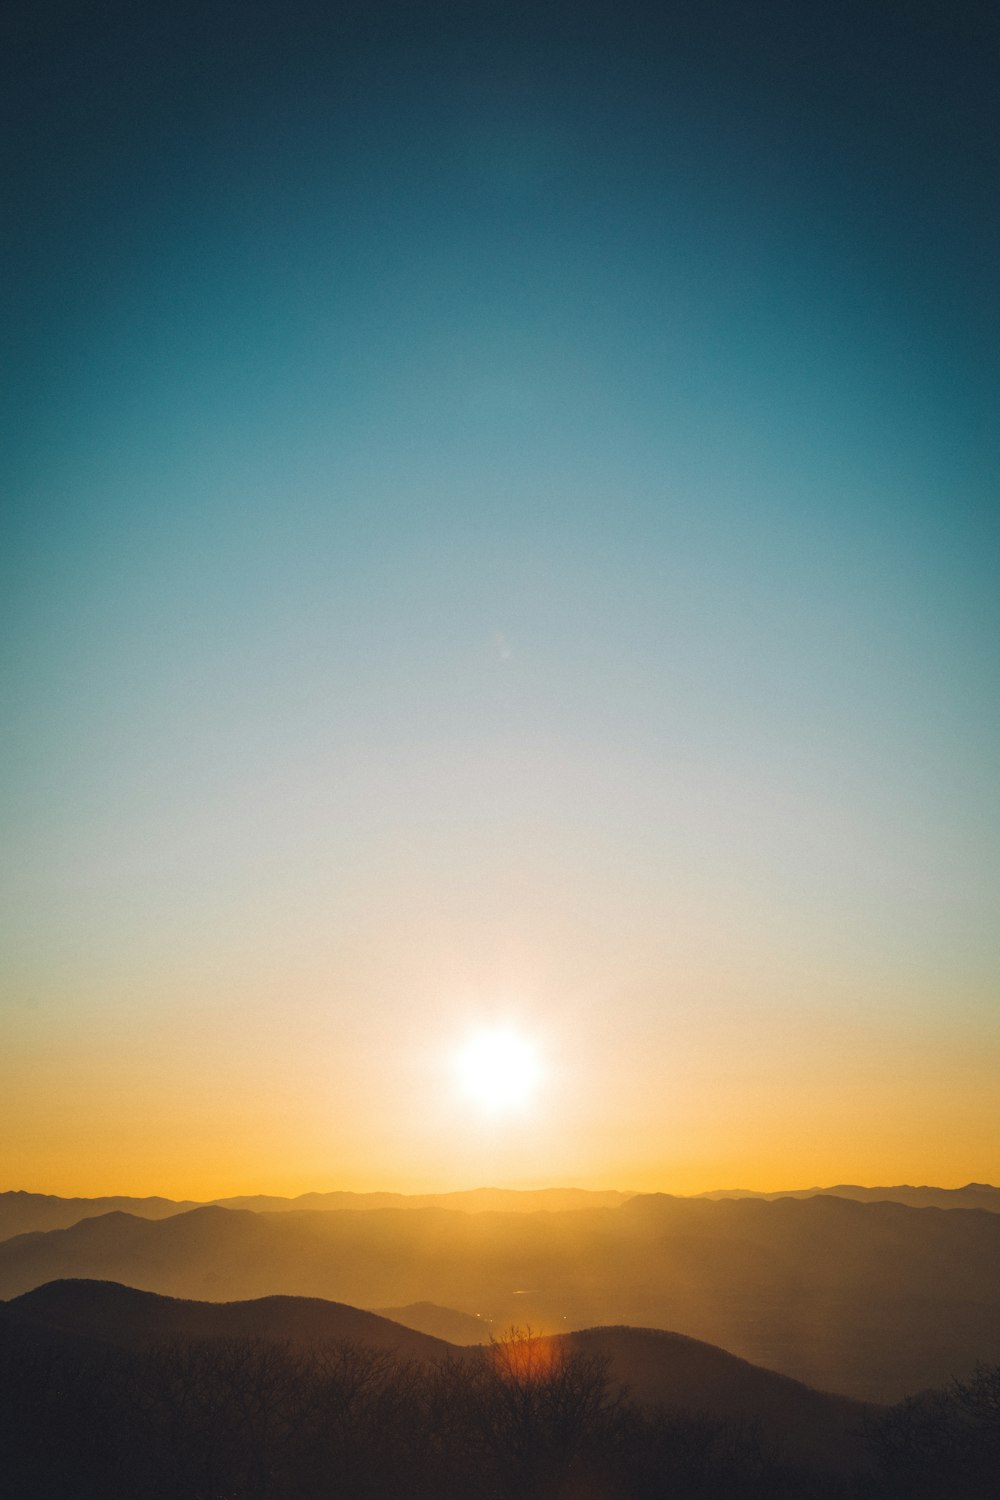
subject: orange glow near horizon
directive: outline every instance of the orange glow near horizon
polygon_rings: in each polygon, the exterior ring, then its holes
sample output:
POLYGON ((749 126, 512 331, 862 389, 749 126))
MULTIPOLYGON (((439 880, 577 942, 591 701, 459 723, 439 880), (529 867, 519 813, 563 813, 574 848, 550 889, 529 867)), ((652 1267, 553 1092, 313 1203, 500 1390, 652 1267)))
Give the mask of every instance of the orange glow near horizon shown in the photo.
POLYGON ((949 1186, 996 1178, 992 1102, 998 1059, 985 1044, 969 1062, 957 1036, 912 1040, 894 1075, 884 1076, 878 1032, 888 1018, 868 1020, 839 1038, 832 1020, 813 1019, 810 1038, 745 1029, 740 1015, 704 1009, 699 1032, 675 1022, 672 1037, 626 1029, 609 1017, 600 1025, 573 1025, 554 1008, 547 1027, 559 1059, 529 1109, 473 1112, 454 1079, 454 1052, 443 1041, 456 1027, 444 1013, 432 1046, 418 1027, 391 1040, 358 1020, 351 1044, 319 1036, 304 1046, 305 1019, 236 1034, 228 1024, 201 1023, 201 1046, 192 1054, 183 1031, 163 1031, 156 1045, 137 1048, 128 1035, 68 1036, 50 1047, 43 1076, 32 1066, 32 1048, 7 1056, 8 1086, 0 1100, 0 1136, 6 1143, 3 1187, 67 1196, 154 1195, 197 1200, 261 1193, 290 1196, 313 1190, 444 1192, 483 1186, 530 1188, 563 1186, 688 1194, 724 1188, 779 1190, 847 1182, 875 1185, 923 1181, 949 1186))
POLYGON ((153 981, 145 954, 118 972, 105 963, 49 971, 47 1004, 15 1012, 4 1055, 0 1115, 4 1187, 74 1196, 151 1195, 200 1200, 266 1192, 285 1197, 314 1190, 445 1192, 484 1186, 531 1188, 562 1186, 687 1194, 729 1188, 775 1190, 850 1182, 872 1185, 925 1181, 947 1187, 996 1179, 995 1084, 1000 1058, 992 1012, 973 988, 963 995, 961 979, 900 964, 892 982, 836 955, 803 986, 798 965, 734 930, 725 945, 696 930, 633 954, 627 929, 563 923, 522 949, 426 924, 419 933, 386 925, 386 943, 371 941, 308 971, 291 954, 248 942, 246 953, 218 951, 216 968, 165 954, 153 981), (544 1079, 523 1109, 480 1111, 456 1084, 455 1052, 463 1039, 500 1029, 530 1040, 545 1065, 544 1079))

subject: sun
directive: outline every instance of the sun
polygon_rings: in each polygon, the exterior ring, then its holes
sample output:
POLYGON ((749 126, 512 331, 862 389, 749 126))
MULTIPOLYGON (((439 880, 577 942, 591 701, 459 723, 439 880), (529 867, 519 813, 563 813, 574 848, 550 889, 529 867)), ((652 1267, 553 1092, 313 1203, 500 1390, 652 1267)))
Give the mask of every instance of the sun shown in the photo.
POLYGON ((455 1069, 461 1092, 487 1114, 498 1115, 518 1112, 530 1103, 544 1072, 537 1046, 526 1037, 507 1027, 478 1031, 460 1048, 455 1057, 455 1069))

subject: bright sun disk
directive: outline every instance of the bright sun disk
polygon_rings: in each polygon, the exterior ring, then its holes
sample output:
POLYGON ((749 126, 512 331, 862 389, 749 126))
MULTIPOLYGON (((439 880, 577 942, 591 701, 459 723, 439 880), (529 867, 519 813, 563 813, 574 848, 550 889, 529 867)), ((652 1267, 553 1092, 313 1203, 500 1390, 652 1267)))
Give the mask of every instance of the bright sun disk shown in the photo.
POLYGON ((456 1057, 456 1069, 461 1091, 487 1113, 495 1114, 516 1111, 528 1102, 542 1076, 542 1068, 537 1048, 530 1040, 510 1030, 496 1029, 477 1033, 461 1048, 456 1057))

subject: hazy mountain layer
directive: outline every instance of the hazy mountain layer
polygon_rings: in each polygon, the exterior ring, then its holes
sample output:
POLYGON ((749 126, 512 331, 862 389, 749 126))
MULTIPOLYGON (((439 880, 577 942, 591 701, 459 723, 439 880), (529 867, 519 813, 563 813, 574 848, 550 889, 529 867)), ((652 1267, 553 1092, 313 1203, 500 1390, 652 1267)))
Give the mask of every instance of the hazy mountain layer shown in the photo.
POLYGON ((32 1231, 68 1228, 84 1219, 118 1211, 149 1219, 159 1219, 194 1208, 216 1206, 260 1212, 355 1210, 445 1208, 470 1212, 495 1211, 514 1213, 569 1210, 591 1207, 616 1207, 634 1195, 623 1192, 559 1188, 532 1190, 483 1188, 442 1194, 413 1195, 385 1192, 359 1193, 350 1192, 308 1193, 292 1198, 268 1195, 255 1195, 217 1199, 207 1203, 190 1200, 176 1201, 161 1197, 135 1198, 124 1196, 93 1198, 69 1198, 19 1191, 0 1192, 0 1241, 32 1231))
POLYGON ((488 1343, 493 1333, 493 1326, 490 1320, 474 1316, 427 1301, 394 1308, 390 1307, 373 1309, 379 1316, 447 1341, 457 1346, 470 1346, 488 1343))
POLYGON ((866 1202, 885 1201, 896 1202, 913 1207, 957 1208, 978 1209, 1000 1213, 1000 1189, 989 1184, 970 1183, 960 1188, 948 1189, 926 1185, 922 1186, 901 1185, 881 1187, 867 1187, 851 1184, 791 1190, 762 1192, 744 1189, 714 1190, 696 1196, 716 1200, 727 1198, 757 1198, 773 1201, 782 1197, 806 1198, 824 1194, 866 1202))
POLYGON ((85 1218, 95 1217, 117 1211, 148 1219, 161 1219, 201 1205, 193 1201, 176 1201, 161 1197, 136 1198, 124 1196, 89 1198, 68 1198, 22 1191, 0 1192, 0 1241, 21 1234, 69 1227, 85 1218))
MULTIPOLYGON (((358 1193, 343 1191, 306 1193, 294 1198, 260 1194, 217 1199, 205 1202, 157 1197, 138 1198, 130 1197, 68 1198, 22 1191, 0 1192, 0 1241, 29 1232, 70 1227, 84 1219, 119 1210, 145 1219, 161 1219, 192 1208, 215 1206, 261 1212, 444 1208, 472 1212, 524 1213, 621 1206, 636 1193, 558 1188, 520 1191, 489 1187, 449 1193, 416 1195, 385 1192, 358 1193)), ((989 1184, 971 1183, 956 1189, 907 1185, 868 1187, 850 1184, 764 1192, 746 1189, 719 1189, 692 1196, 710 1200, 755 1198, 771 1201, 784 1197, 805 1198, 823 1194, 863 1201, 890 1201, 915 1207, 974 1208, 1000 1213, 1000 1189, 989 1184)))
POLYGON ((559 1212, 598 1207, 617 1207, 634 1195, 626 1192, 557 1188, 518 1190, 488 1187, 440 1194, 404 1194, 384 1192, 360 1193, 345 1192, 307 1193, 292 1199, 262 1195, 213 1200, 218 1206, 265 1211, 401 1209, 441 1208, 470 1212, 530 1213, 540 1211, 559 1212))
POLYGON ((674 1329, 816 1386, 870 1399, 893 1400, 1000 1357, 1000 1215, 963 1210, 947 1212, 823 1196, 802 1200, 688 1200, 653 1196, 634 1198, 620 1208, 529 1214, 456 1213, 438 1209, 261 1214, 204 1207, 154 1223, 118 1213, 84 1221, 69 1229, 18 1237, 0 1245, 0 1296, 13 1297, 58 1277, 114 1280, 174 1296, 219 1301, 283 1294, 327 1298, 360 1307, 394 1307, 431 1300, 504 1327, 512 1323, 552 1332, 612 1323, 674 1329))

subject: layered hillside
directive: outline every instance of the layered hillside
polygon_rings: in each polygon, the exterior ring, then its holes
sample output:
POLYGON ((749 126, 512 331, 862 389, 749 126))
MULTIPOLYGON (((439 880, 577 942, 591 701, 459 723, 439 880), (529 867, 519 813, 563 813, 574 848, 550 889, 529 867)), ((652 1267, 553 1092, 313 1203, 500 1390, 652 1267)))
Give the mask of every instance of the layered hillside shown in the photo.
POLYGON ((80 1277, 116 1281, 179 1298, 225 1301, 280 1295, 327 1298, 357 1307, 400 1308, 425 1301, 448 1307, 500 1329, 513 1324, 554 1332, 611 1324, 667 1329, 699 1338, 807 1383, 866 1399, 891 1400, 1000 1357, 1000 1216, 978 1211, 922 1209, 828 1197, 709 1201, 648 1196, 611 1208, 528 1214, 466 1213, 436 1209, 262 1213, 205 1207, 154 1222, 118 1213, 84 1221, 69 1229, 17 1237, 0 1245, 0 1295, 13 1298, 52 1279, 80 1277))

